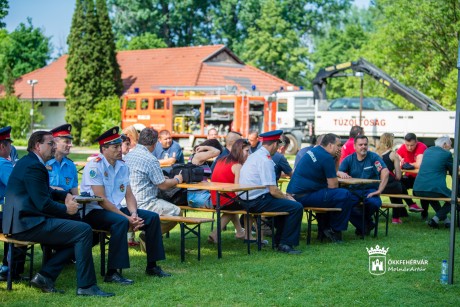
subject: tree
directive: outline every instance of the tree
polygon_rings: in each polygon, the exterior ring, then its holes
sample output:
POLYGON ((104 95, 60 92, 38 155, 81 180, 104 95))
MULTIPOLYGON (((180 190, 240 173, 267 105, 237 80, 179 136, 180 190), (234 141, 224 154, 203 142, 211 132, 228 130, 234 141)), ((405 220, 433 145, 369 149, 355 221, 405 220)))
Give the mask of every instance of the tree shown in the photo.
MULTIPOLYGON (((454 108, 456 95, 456 68, 460 23, 460 8, 458 0, 432 1, 428 0, 421 0, 415 3, 403 0, 377 0, 376 4, 377 16, 375 33, 370 37, 369 44, 363 47, 362 54, 376 65, 404 84, 415 88, 438 101, 447 108, 454 108)), ((413 108, 413 106, 400 97, 395 97, 396 103, 405 108, 413 108)))
MULTIPOLYGON (((0 127, 11 126, 12 128, 12 133, 15 138, 26 138, 27 133, 30 131, 30 122, 31 118, 29 114, 30 108, 30 104, 19 100, 16 96, 8 96, 6 97, 0 98, 0 127)), ((34 121, 39 122, 43 120, 43 116, 37 110, 37 105, 35 105, 34 116, 34 121)))
POLYGON ((3 72, 0 76, 0 82, 7 87, 7 91, 12 93, 14 79, 22 75, 39 68, 45 66, 50 57, 52 49, 50 41, 50 37, 46 37, 41 29, 33 27, 31 19, 29 17, 26 24, 22 23, 10 34, 4 29, 0 30, 0 68, 3 72))
POLYGON ((82 132, 81 143, 86 144, 90 144, 102 133, 115 126, 119 126, 121 122, 120 99, 116 96, 112 96, 103 99, 95 105, 94 110, 91 116, 87 116, 84 121, 82 132))
POLYGON ((121 73, 116 58, 114 41, 110 23, 104 1, 97 1, 97 10, 94 5, 94 0, 77 0, 70 33, 68 38, 69 52, 66 69, 67 73, 65 94, 67 102, 67 109, 66 120, 73 125, 76 144, 81 142, 81 136, 85 118, 93 114, 95 106, 103 99, 120 94, 122 90, 121 73))
POLYGON ((6 25, 3 21, 4 18, 8 15, 8 11, 9 7, 8 0, 0 0, 0 29, 5 27, 6 25))
POLYGON ((262 12, 260 18, 255 21, 255 25, 249 29, 249 35, 247 39, 244 43, 244 51, 241 57, 251 64, 267 72, 292 83, 300 85, 305 84, 305 74, 307 70, 306 62, 308 57, 308 49, 302 45, 300 39, 293 28, 290 23, 283 19, 282 14, 282 7, 274 0, 268 0, 263 3, 262 12))
POLYGON ((188 0, 173 0, 169 1, 159 0, 143 1, 145 0, 109 0, 109 4, 114 17, 113 21, 115 32, 124 36, 131 37, 135 37, 147 33, 155 34, 165 42, 168 47, 197 45, 210 43, 209 30, 206 25, 210 24, 208 17, 208 11, 213 7, 218 7, 219 0, 202 0, 198 1, 188 0))
POLYGON ((163 48, 167 47, 166 43, 161 39, 154 34, 146 33, 139 36, 134 37, 129 40, 122 36, 117 42, 117 50, 137 50, 146 49, 163 48))

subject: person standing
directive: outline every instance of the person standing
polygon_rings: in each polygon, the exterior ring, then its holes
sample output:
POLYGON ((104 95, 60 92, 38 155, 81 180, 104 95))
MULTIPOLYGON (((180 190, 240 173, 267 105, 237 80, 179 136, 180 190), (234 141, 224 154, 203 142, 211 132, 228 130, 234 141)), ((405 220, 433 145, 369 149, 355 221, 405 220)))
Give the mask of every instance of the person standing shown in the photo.
POLYGON ((218 139, 218 133, 217 129, 213 127, 214 128, 210 128, 208 131, 207 139, 209 140, 214 139, 218 139))
POLYGON ((73 195, 78 195, 78 176, 76 167, 73 161, 68 158, 72 144, 72 138, 71 132, 72 126, 69 124, 65 124, 50 130, 54 138, 54 142, 56 143, 56 150, 53 158, 46 162, 46 167, 49 173, 50 182, 50 186, 55 189, 63 190, 73 195))
POLYGON ((100 154, 85 166, 82 179, 81 189, 82 193, 87 193, 93 196, 96 195, 104 199, 100 204, 95 202, 88 204, 86 208, 87 212, 83 220, 95 228, 110 231, 110 236, 108 258, 108 269, 103 281, 129 285, 135 282, 124 277, 116 270, 130 267, 128 245, 126 238, 129 228, 135 231, 140 230, 145 232, 147 260, 146 274, 161 277, 171 276, 159 267, 156 262, 165 258, 159 215, 153 212, 139 209, 130 185, 128 168, 122 160, 121 145, 121 138, 119 134, 119 127, 113 127, 99 136, 96 140, 100 146, 100 154), (122 207, 121 202, 125 197, 127 207, 122 207))
POLYGON ((283 193, 277 186, 272 156, 277 150, 280 143, 280 137, 283 132, 282 130, 276 130, 261 134, 262 142, 262 146, 257 151, 250 155, 242 167, 240 173, 240 184, 255 185, 261 185, 266 187, 263 189, 252 190, 247 193, 243 193, 240 198, 244 201, 243 205, 251 212, 288 212, 289 215, 275 218, 275 223, 277 230, 274 238, 278 251, 290 254, 299 254, 302 252, 293 248, 299 244, 300 229, 303 212, 303 208, 301 204, 296 201, 290 196, 283 193))
POLYGON ((56 148, 51 132, 43 131, 32 132, 27 149, 29 153, 18 161, 12 172, 7 185, 5 203, 3 207, 4 218, 2 228, 5 235, 17 240, 36 242, 57 247, 56 251, 44 265, 31 281, 32 286, 48 293, 63 292, 55 288, 55 282, 64 266, 73 255, 76 260, 77 284, 77 295, 86 296, 113 296, 113 293, 102 292, 97 285, 92 255, 92 243, 93 239, 92 230, 88 224, 78 221, 67 219, 67 216, 76 214, 78 210, 78 205, 71 194, 50 188, 48 172, 44 164, 54 155, 56 148))
POLYGON ((291 179, 286 192, 290 194, 305 207, 339 208, 343 211, 332 213, 328 217, 330 227, 322 230, 325 236, 334 242, 342 242, 342 231, 348 230, 347 229, 351 211, 354 205, 351 194, 348 190, 339 187, 336 168, 336 159, 339 155, 341 144, 340 138, 334 134, 326 134, 323 137, 320 145, 313 148, 302 158, 291 179))

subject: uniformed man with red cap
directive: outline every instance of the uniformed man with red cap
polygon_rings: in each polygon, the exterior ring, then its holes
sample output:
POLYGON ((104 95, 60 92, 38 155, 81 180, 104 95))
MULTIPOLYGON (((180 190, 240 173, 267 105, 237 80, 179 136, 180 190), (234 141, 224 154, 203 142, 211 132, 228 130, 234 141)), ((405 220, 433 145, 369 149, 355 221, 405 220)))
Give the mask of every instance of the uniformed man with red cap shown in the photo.
POLYGON ((50 185, 52 188, 67 191, 74 195, 78 195, 78 175, 76 167, 73 161, 66 157, 70 154, 70 149, 72 146, 72 138, 71 132, 72 126, 69 124, 64 124, 49 131, 53 134, 56 149, 54 157, 45 164, 48 171, 50 179, 50 185))
POLYGON ((140 230, 145 231, 145 237, 147 257, 147 263, 146 274, 161 277, 171 276, 156 265, 156 261, 165 259, 159 215, 150 211, 138 209, 136 200, 131 189, 128 168, 122 160, 121 139, 119 132, 119 127, 113 127, 96 139, 100 146, 100 154, 85 166, 81 186, 81 192, 102 197, 104 201, 100 204, 92 203, 87 206, 86 214, 84 220, 94 228, 110 231, 110 237, 108 259, 108 269, 104 281, 128 285, 134 282, 124 277, 116 271, 130 267, 128 249, 128 244, 126 238, 129 228, 135 231, 140 230), (125 198, 127 207, 121 207, 121 201, 125 198))
POLYGON ((262 146, 248 157, 247 161, 243 165, 240 172, 239 184, 258 185, 263 185, 267 188, 249 191, 248 198, 244 192, 240 197, 245 200, 244 204, 248 207, 250 212, 289 212, 289 215, 276 218, 274 223, 277 227, 277 232, 274 237, 275 243, 278 247, 278 251, 290 254, 298 254, 302 252, 293 248, 299 244, 300 229, 303 212, 303 207, 290 196, 283 193, 277 186, 275 171, 275 164, 271 158, 277 151, 279 145, 281 145, 280 137, 283 132, 281 129, 260 134, 262 146))

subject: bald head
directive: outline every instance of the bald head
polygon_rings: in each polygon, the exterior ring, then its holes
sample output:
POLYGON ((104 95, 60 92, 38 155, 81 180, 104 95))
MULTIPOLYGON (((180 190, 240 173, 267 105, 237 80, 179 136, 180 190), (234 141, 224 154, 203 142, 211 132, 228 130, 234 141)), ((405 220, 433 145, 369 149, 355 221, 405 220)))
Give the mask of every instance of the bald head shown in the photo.
POLYGON ((234 143, 238 140, 242 138, 243 137, 239 134, 232 131, 231 131, 227 134, 226 139, 226 148, 230 151, 234 143))

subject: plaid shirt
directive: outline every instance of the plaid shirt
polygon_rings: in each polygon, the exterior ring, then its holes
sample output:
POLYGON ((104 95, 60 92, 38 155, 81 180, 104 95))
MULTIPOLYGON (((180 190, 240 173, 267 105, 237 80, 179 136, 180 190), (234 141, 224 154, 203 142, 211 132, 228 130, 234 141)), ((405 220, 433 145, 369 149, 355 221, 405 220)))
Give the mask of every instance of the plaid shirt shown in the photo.
POLYGON ((125 158, 125 162, 129 169, 130 185, 139 207, 146 205, 157 198, 158 188, 157 186, 165 181, 165 178, 162 172, 158 159, 151 154, 145 146, 138 144, 133 150, 129 151, 125 158))

